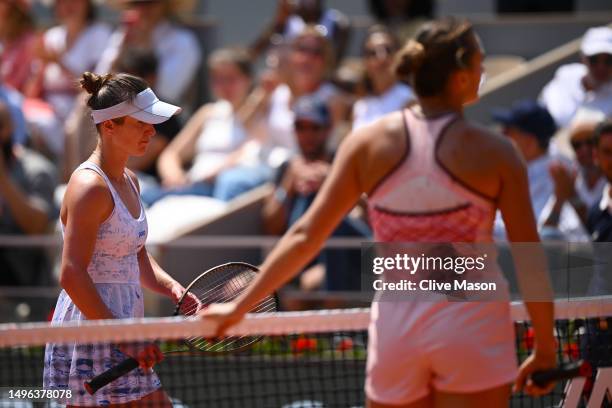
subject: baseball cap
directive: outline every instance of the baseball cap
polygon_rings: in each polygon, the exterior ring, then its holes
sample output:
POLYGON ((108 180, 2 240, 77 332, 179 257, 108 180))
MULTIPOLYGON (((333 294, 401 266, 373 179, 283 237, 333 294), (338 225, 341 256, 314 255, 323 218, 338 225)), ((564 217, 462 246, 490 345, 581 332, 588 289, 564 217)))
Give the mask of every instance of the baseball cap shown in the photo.
POLYGON ((583 38, 581 45, 581 50, 582 54, 588 57, 589 56, 600 54, 612 54, 612 28, 604 26, 600 27, 596 27, 588 29, 583 38))
POLYGON ((322 126, 329 126, 331 123, 331 119, 328 107, 325 103, 318 98, 310 96, 305 96, 298 99, 295 104, 293 109, 295 116, 295 120, 307 120, 322 126))
POLYGON ((553 136, 557 129, 555 122, 547 109, 533 100, 523 100, 514 103, 510 109, 497 109, 492 111, 492 116, 495 121, 509 127, 515 127, 527 133, 532 134, 541 141, 547 141, 553 136))

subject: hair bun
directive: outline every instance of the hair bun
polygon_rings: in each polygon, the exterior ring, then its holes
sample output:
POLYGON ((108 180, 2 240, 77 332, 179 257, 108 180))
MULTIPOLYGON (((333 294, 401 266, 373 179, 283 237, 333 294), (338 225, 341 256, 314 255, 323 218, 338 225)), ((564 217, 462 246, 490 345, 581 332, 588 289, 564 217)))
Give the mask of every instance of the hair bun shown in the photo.
POLYGON ((112 76, 111 74, 102 75, 98 75, 91 72, 85 72, 82 76, 80 83, 81 87, 87 92, 92 95, 96 95, 104 85, 112 76))
POLYGON ((421 67, 425 58, 425 48, 421 42, 410 39, 397 55, 395 65, 395 72, 400 79, 407 79, 421 67))

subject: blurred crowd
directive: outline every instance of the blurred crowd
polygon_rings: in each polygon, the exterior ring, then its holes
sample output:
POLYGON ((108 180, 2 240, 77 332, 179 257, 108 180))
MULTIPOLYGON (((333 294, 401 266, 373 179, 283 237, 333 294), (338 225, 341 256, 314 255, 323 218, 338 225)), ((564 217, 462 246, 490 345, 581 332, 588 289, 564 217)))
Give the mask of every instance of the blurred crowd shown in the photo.
MULTIPOLYGON (((120 20, 112 26, 98 18, 100 2, 93 0, 40 0, 53 11, 55 24, 44 30, 37 24, 30 0, 0 0, 0 234, 43 234, 54 229, 63 187, 73 170, 89 155, 97 141, 84 96, 77 91, 76 80, 83 72, 128 72, 144 78, 161 98, 186 107, 187 114, 156 126, 157 133, 144 156, 132 158, 129 165, 139 176, 143 201, 151 207, 170 197, 199 195, 226 202, 264 183, 274 184, 273 192, 265 200, 261 217, 267 234, 282 234, 309 206, 328 173, 337 146, 350 132, 416 102, 410 85, 397 80, 393 70, 394 55, 421 24, 433 16, 433 1, 371 1, 374 25, 368 29, 357 56, 347 56, 352 24, 343 12, 327 7, 323 0, 279 0, 274 16, 257 37, 240 46, 217 49, 205 56, 197 35, 176 17, 190 10, 191 2, 170 0, 117 0, 103 5, 118 9, 120 20), (190 109, 204 67, 212 101, 190 109)), ((560 67, 536 100, 523 100, 491 112, 505 135, 513 140, 527 163, 531 196, 542 238, 577 242, 612 241, 612 205, 610 199, 612 169, 612 27, 589 28, 581 41, 581 61, 560 67)), ((301 283, 304 287, 346 291, 359 286, 359 274, 349 275, 359 264, 359 256, 349 251, 324 251, 312 264, 301 283)), ((49 267, 43 250, 0 248, 0 285, 40 285, 49 267)), ((360 203, 333 234, 337 236, 369 237, 370 231, 360 203)), ((503 219, 496 222, 496 236, 504 238, 503 219)))

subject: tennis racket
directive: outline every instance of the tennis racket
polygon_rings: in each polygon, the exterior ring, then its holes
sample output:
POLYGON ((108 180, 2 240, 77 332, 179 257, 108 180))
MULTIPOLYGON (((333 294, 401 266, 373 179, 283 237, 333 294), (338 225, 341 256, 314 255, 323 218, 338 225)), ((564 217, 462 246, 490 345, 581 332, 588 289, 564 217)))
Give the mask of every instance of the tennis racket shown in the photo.
MULTIPOLYGON (((243 292, 257 275, 259 271, 255 266, 242 262, 231 262, 207 270, 190 283, 176 305, 174 315, 190 316, 214 303, 224 303, 232 301, 243 292)), ((240 337, 226 337, 219 339, 207 339, 200 337, 193 337, 179 341, 177 350, 164 351, 164 354, 168 354, 184 352, 207 353, 232 353, 247 349, 260 340, 263 336, 242 336, 240 337)), ((104 386, 137 368, 139 364, 135 358, 129 358, 83 384, 87 392, 92 395, 104 386)), ((278 302, 275 293, 263 299, 251 309, 249 313, 268 313, 277 311, 278 302)))
POLYGON ((592 367, 587 361, 581 360, 565 364, 553 369, 535 372, 531 375, 531 379, 536 386, 541 387, 545 387, 549 382, 565 380, 577 377, 590 377, 592 374, 592 367))

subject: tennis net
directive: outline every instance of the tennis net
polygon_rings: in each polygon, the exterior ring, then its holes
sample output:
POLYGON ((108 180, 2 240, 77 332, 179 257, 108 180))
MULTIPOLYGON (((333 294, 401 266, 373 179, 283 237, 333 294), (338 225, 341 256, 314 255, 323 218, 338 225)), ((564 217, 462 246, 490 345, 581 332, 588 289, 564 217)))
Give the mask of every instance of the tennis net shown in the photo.
MULTIPOLYGON (((344 407, 365 407, 363 388, 367 350, 368 309, 345 309, 305 312, 284 312, 267 315, 250 316, 231 330, 232 335, 264 336, 256 345, 246 351, 230 354, 203 355, 186 352, 169 354, 154 369, 175 407, 281 407, 285 408, 344 407)), ((147 318, 128 321, 101 321, 83 322, 79 325, 51 326, 45 323, 0 324, 0 407, 49 407, 62 406, 52 399, 63 396, 42 389, 45 343, 86 345, 94 356, 98 345, 150 341, 158 341, 162 350, 176 349, 178 339, 212 335, 212 327, 206 322, 176 318, 147 318)), ((585 358, 596 366, 612 366, 612 297, 603 297, 557 302, 555 330, 558 342, 558 358, 565 362, 585 358)), ((515 322, 518 359, 522 361, 533 347, 533 335, 524 305, 513 302, 512 312, 515 322)), ((508 404, 512 407, 556 407, 564 397, 564 384, 558 384, 552 394, 538 399, 516 394, 508 404)), ((74 362, 70 375, 79 376, 78 385, 89 376, 96 365, 85 358, 74 362)), ((69 404, 82 405, 87 395, 83 387, 70 387, 69 404)), ((126 382, 125 387, 115 393, 137 393, 139 384, 126 382)), ((124 358, 111 355, 101 365, 108 368, 124 358)), ((111 399, 106 399, 98 400, 101 404, 111 399)), ((69 369, 57 366, 55 370, 69 369)))

